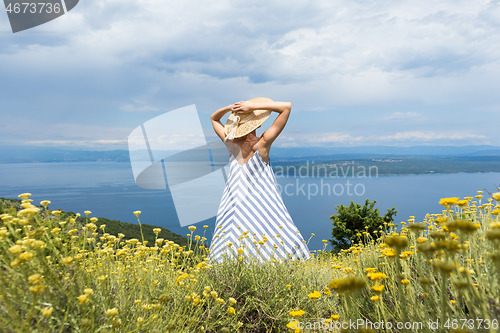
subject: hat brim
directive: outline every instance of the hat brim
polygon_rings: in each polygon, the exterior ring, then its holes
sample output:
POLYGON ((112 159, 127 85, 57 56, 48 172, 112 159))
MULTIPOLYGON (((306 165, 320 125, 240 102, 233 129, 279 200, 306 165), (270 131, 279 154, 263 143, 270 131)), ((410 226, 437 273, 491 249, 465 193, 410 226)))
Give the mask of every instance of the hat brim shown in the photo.
MULTIPOLYGON (((239 125, 233 138, 239 138, 244 136, 250 133, 256 129, 260 126, 270 117, 271 111, 269 110, 253 110, 254 117, 251 119, 239 125)), ((233 112, 229 117, 225 125, 225 130, 227 135, 229 126, 231 126, 237 113, 233 112)), ((272 99, 261 97, 252 99, 249 101, 256 102, 272 102, 272 99)), ((246 117, 249 113, 240 114, 241 118, 246 117)))

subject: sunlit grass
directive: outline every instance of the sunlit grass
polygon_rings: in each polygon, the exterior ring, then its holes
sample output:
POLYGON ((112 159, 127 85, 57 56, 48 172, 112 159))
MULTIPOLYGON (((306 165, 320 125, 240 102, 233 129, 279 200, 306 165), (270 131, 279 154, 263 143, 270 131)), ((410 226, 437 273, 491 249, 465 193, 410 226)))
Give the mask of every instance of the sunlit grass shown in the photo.
MULTIPOLYGON (((182 247, 161 237, 161 229, 155 229, 156 239, 154 244, 147 244, 139 234, 137 239, 123 239, 123 235, 109 235, 88 210, 83 216, 65 216, 59 211, 50 211, 50 202, 42 201, 38 207, 33 205, 28 194, 21 194, 22 204, 0 203, 0 331, 13 332, 234 332, 266 332, 301 331, 322 331, 326 328, 361 319, 375 323, 422 323, 422 331, 437 331, 428 327, 429 321, 440 321, 442 332, 457 329, 476 331, 481 323, 477 321, 464 323, 465 319, 483 319, 482 328, 489 322, 489 332, 497 332, 500 313, 500 247, 499 193, 488 199, 479 192, 476 197, 442 198, 443 213, 427 215, 424 221, 416 222, 412 217, 401 225, 390 225, 390 232, 372 240, 367 232, 359 235, 359 243, 336 255, 317 250, 312 259, 305 262, 267 262, 263 264, 249 258, 213 265, 209 265, 205 234, 207 229, 191 227, 189 236, 192 241, 188 246, 182 247)), ((136 215, 140 223, 140 212, 130 212, 136 215)), ((405 331, 392 328, 392 332, 405 331)))

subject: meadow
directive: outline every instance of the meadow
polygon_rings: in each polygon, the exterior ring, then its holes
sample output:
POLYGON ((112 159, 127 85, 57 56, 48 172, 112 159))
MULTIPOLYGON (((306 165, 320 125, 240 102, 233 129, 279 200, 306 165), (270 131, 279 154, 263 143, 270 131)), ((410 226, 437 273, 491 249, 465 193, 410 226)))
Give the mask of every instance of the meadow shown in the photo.
MULTIPOLYGON (((320 332, 498 332, 500 312, 500 191, 487 197, 480 190, 475 196, 442 198, 443 212, 427 215, 423 221, 417 221, 412 217, 398 225, 391 224, 388 232, 379 232, 377 240, 362 231, 350 248, 339 253, 315 251, 312 259, 303 262, 274 260, 264 263, 239 255, 239 244, 234 245, 235 259, 219 264, 209 262, 207 240, 213 232, 204 227, 190 227, 189 243, 182 246, 162 237, 162 229, 153 227, 154 241, 144 240, 139 211, 134 212, 142 231, 136 238, 126 239, 123 233, 112 234, 87 210, 82 216, 51 209, 48 199, 34 205, 28 192, 20 195, 21 202, 0 202, 0 332, 320 332)), ((259 235, 248 236, 257 248, 266 240, 259 235)), ((319 235, 326 245, 328 235, 319 235)))

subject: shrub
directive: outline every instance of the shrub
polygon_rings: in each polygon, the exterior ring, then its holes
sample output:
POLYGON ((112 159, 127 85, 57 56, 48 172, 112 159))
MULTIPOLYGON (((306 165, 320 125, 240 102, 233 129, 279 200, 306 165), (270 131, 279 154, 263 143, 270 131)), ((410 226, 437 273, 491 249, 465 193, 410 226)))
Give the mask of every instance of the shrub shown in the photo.
MULTIPOLYGON (((333 226, 332 233, 333 238, 329 240, 334 252, 339 252, 340 250, 349 248, 352 242, 358 238, 365 232, 370 235, 372 239, 378 238, 377 233, 381 231, 386 231, 397 213, 395 207, 388 209, 386 214, 382 218, 378 208, 374 208, 376 201, 371 202, 367 198, 363 206, 352 201, 349 206, 340 205, 336 205, 337 214, 330 217, 333 226)), ((363 244, 369 237, 362 237, 363 244)))

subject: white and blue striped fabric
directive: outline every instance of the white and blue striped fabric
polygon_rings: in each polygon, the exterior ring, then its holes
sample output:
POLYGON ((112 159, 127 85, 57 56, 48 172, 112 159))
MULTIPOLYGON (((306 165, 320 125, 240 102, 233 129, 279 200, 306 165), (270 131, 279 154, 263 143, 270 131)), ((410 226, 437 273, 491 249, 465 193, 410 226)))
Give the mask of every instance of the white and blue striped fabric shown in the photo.
POLYGON ((310 252, 302 236, 293 222, 283 202, 271 164, 263 161, 257 149, 256 153, 242 166, 232 154, 230 158, 230 172, 218 210, 213 238, 211 242, 209 258, 211 262, 221 262, 227 259, 241 259, 253 257, 260 261, 277 260, 306 260, 310 258, 310 252))

